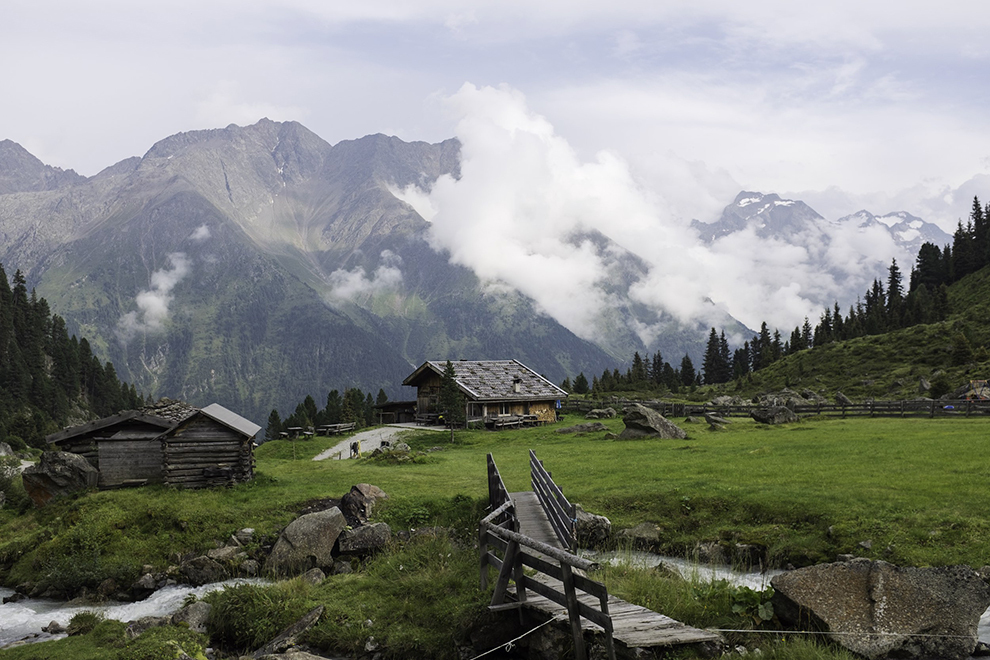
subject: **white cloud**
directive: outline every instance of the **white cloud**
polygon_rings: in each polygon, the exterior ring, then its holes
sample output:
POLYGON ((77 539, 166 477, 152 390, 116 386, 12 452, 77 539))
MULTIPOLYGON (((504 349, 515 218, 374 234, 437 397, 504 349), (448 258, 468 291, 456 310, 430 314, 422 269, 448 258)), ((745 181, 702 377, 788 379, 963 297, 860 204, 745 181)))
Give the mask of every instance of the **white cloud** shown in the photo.
POLYGON ((330 289, 329 294, 330 299, 341 301, 362 298, 395 288, 401 284, 403 277, 401 269, 401 258, 388 250, 384 250, 380 256, 381 262, 369 278, 361 267, 349 271, 342 269, 335 270, 329 276, 330 289))
POLYGON ((125 343, 131 340, 136 334, 160 331, 168 317, 169 307, 173 299, 172 292, 175 286, 191 272, 192 264, 184 253, 177 252, 167 255, 172 267, 154 271, 151 276, 150 289, 140 291, 135 300, 138 310, 125 313, 118 322, 117 333, 120 340, 125 343))
POLYGON ((211 234, 208 226, 205 224, 198 227, 192 232, 188 238, 191 240, 199 242, 210 238, 211 234))

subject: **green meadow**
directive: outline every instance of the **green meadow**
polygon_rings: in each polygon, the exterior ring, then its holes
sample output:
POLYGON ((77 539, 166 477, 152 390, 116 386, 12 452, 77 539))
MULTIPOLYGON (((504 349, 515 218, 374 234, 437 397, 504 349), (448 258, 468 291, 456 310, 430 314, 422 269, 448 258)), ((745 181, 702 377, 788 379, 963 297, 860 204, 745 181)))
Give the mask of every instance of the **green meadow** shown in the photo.
MULTIPOLYGON (((650 522, 658 531, 657 551, 690 558, 700 542, 763 546, 772 564, 798 566, 834 560, 837 554, 849 553, 907 565, 990 564, 987 419, 958 417, 932 420, 810 418, 793 425, 770 427, 739 418, 720 431, 675 418, 689 434, 686 440, 616 440, 603 432, 575 436, 556 432, 563 425, 503 432, 458 431, 452 443, 449 433, 413 431, 402 438, 413 447, 409 455, 315 462, 310 459, 340 438, 269 442, 257 450, 257 479, 228 489, 187 492, 158 487, 88 493, 36 510, 0 510, 0 563, 7 586, 27 581, 93 588, 107 576, 129 585, 145 563, 163 570, 185 552, 208 550, 242 527, 255 527, 260 544, 273 541, 279 530, 312 501, 340 497, 354 484, 366 481, 382 487, 391 497, 376 515, 397 529, 440 525, 450 530, 443 539, 398 546, 352 575, 336 576, 315 589, 292 581, 275 592, 241 594, 261 610, 273 607, 270 598, 283 598, 285 611, 294 613, 316 602, 335 603, 310 638, 319 648, 358 651, 368 631, 355 629, 357 618, 381 622, 380 639, 396 654, 427 650, 437 658, 454 654, 448 620, 464 626, 484 615, 486 598, 477 588, 476 527, 487 502, 485 454, 492 452, 510 491, 529 489, 528 450, 533 448, 571 500, 611 519, 614 530, 650 522), (417 593, 431 593, 425 608, 417 593)), ((659 608, 694 625, 742 626, 732 608, 741 596, 725 585, 702 589, 696 585, 678 586, 662 576, 623 569, 605 569, 601 577, 618 595, 659 608)), ((235 620, 229 648, 246 648, 272 631, 247 629, 235 620)), ((622 430, 621 420, 606 421, 612 431, 622 430)), ((13 649, 0 656, 18 658, 13 649)), ((226 630, 218 619, 217 635, 226 630)))

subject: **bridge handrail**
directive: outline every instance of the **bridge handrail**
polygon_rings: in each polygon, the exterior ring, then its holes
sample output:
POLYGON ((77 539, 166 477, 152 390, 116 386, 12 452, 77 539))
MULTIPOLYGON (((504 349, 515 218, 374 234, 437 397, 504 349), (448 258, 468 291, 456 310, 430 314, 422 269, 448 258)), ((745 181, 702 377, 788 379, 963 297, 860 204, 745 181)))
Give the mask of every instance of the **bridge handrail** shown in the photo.
POLYGON ((561 489, 554 481, 533 450, 530 450, 531 485, 549 519, 557 537, 566 548, 573 549, 576 545, 575 531, 576 519, 576 506, 568 501, 561 489))

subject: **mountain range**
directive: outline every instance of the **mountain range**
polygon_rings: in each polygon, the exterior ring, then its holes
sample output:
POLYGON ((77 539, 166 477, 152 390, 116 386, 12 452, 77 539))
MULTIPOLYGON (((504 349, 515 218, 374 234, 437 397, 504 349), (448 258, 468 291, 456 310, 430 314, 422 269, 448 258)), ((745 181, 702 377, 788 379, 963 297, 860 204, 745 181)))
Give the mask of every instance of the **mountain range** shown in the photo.
MULTIPOLYGON (((262 421, 273 407, 285 413, 308 394, 319 400, 330 390, 355 386, 373 392, 383 387, 393 399, 412 397, 398 383, 425 359, 518 359, 556 382, 582 371, 590 375, 630 360, 633 351, 659 351, 674 364, 685 354, 702 354, 708 324, 685 325, 629 302, 615 305, 595 341, 579 338, 519 291, 479 279, 469 267, 452 264, 448 254, 430 243, 430 223, 396 193, 412 185, 427 191, 440 176, 459 177, 460 144, 454 139, 431 145, 376 134, 331 145, 298 123, 265 120, 250 126, 180 133, 157 142, 144 156, 126 159, 90 177, 46 165, 11 140, 0 141, 0 259, 9 274, 18 268, 74 333, 88 338, 95 353, 113 362, 120 377, 148 395, 182 398, 197 406, 215 402, 262 421), (635 331, 634 321, 660 329, 647 338, 635 331)), ((930 224, 906 214, 876 217, 862 212, 831 224, 801 202, 755 193, 742 193, 715 224, 694 223, 703 239, 714 242, 748 230, 814 245, 822 259, 837 226, 880 227, 904 244, 937 238, 930 224)), ((647 268, 643 261, 599 231, 568 238, 590 246, 610 259, 608 292, 620 300, 647 268)), ((721 323, 742 334, 749 330, 724 313, 721 323)))

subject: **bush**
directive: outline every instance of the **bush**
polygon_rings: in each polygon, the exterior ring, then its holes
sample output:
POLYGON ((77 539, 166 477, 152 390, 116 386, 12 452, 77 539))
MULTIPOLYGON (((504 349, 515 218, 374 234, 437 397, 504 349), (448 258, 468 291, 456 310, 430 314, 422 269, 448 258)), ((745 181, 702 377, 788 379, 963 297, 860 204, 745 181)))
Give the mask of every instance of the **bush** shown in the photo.
POLYGON ((66 628, 66 632, 70 636, 87 634, 94 630, 103 619, 102 615, 89 610, 76 613, 70 620, 66 628))
POLYGON ((241 584, 208 594, 202 599, 212 605, 207 625, 211 637, 226 648, 242 650, 259 648, 268 642, 284 629, 305 615, 314 605, 309 596, 309 585, 298 579, 267 586, 241 584))

